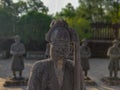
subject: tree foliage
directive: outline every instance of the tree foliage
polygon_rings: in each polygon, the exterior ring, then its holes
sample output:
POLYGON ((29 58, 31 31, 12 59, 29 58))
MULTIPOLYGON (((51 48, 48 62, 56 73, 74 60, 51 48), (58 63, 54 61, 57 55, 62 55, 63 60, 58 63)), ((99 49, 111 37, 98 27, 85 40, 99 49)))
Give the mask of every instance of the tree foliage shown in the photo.
POLYGON ((57 13, 56 12, 56 17, 68 18, 69 17, 70 18, 74 16, 75 16, 75 10, 71 3, 69 3, 64 7, 66 8, 62 8, 62 11, 57 13))
POLYGON ((43 3, 41 0, 27 0, 27 2, 29 10, 32 10, 44 13, 45 15, 46 13, 47 15, 48 9, 43 3))
POLYGON ((80 16, 81 17, 85 18, 92 22, 105 22, 116 23, 120 21, 118 20, 120 16, 119 14, 120 10, 119 7, 120 9, 120 0, 79 0, 80 5, 77 10, 77 12, 80 16))
POLYGON ((0 32, 0 37, 4 36, 8 36, 13 34, 13 16, 10 14, 5 10, 1 8, 0 11, 0 30, 1 34, 0 32))
POLYGON ((43 48, 44 50, 45 46, 45 34, 49 28, 49 25, 52 18, 53 17, 47 14, 48 10, 48 9, 43 3, 41 0, 28 0, 27 2, 20 0, 18 2, 14 2, 11 0, 1 0, 0 3, 0 33, 0 37, 7 37, 5 36, 11 37, 16 34, 20 35, 22 39, 22 40, 29 49, 30 50, 39 50, 43 48))
POLYGON ((66 19, 68 23, 70 26, 71 27, 75 29, 78 34, 80 38, 80 40, 84 39, 85 38, 90 38, 92 34, 90 31, 90 22, 87 20, 83 18, 79 18, 75 17, 73 18, 68 18, 66 19))
POLYGON ((69 2, 67 5, 60 11, 62 12, 56 13, 56 17, 58 18, 61 17, 67 20, 67 21, 70 25, 71 26, 76 29, 76 30, 78 33, 80 37, 80 38, 84 38, 84 37, 86 38, 91 36, 93 34, 89 32, 90 27, 90 23, 98 22, 109 23, 120 23, 120 0, 79 0, 79 5, 75 10, 73 7, 69 2))
POLYGON ((87 38, 88 38, 92 35, 91 34, 89 31, 90 27, 90 23, 87 19, 80 16, 77 10, 75 10, 71 3, 69 3, 65 6, 66 7, 62 9, 61 12, 57 13, 56 14, 56 18, 60 18, 60 17, 65 19, 68 23, 70 26, 71 27, 75 29, 79 35, 80 39, 87 38))
POLYGON ((43 46, 44 46, 45 40, 44 41, 45 34, 49 28, 49 25, 52 18, 63 18, 67 21, 69 25, 77 31, 80 37, 80 39, 84 38, 88 38, 93 34, 89 32, 90 27, 90 23, 97 22, 116 23, 120 23, 120 0, 79 0, 79 6, 76 8, 75 9, 71 3, 68 3, 61 11, 56 13, 55 17, 48 15, 48 9, 41 0, 26 0, 26 2, 22 0, 18 0, 18 2, 13 2, 13 0, 0 0, 0 33, 0 37, 5 36, 12 36, 16 34, 19 34, 27 45, 31 43, 29 42, 34 42, 31 44, 35 43, 34 44, 33 46, 30 47, 35 47, 34 45, 43 46))
POLYGON ((16 33, 20 34, 20 37, 21 35, 25 43, 29 43, 29 44, 31 43, 32 44, 31 42, 35 42, 33 44, 36 45, 34 44, 42 46, 41 48, 45 46, 45 41, 44 37, 45 39, 45 34, 49 29, 49 25, 51 21, 52 18, 50 18, 52 17, 38 12, 36 11, 31 11, 27 13, 27 15, 22 16, 18 23, 18 27, 16 33))

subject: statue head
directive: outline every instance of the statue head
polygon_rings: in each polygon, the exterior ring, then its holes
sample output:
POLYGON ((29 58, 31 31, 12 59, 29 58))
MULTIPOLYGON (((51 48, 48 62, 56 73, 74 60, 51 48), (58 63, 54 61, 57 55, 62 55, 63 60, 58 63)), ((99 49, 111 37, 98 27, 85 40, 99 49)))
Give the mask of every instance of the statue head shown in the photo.
MULTIPOLYGON (((71 28, 69 28, 67 23, 65 22, 67 21, 61 20, 55 20, 51 25, 50 29, 47 33, 45 39, 46 37, 46 42, 47 40, 50 44, 50 57, 54 60, 55 60, 62 59, 66 61, 65 57, 66 58, 69 55, 70 51, 70 46, 72 42, 72 44, 74 53, 73 54, 73 62, 75 66, 75 68, 74 66, 75 70, 74 75, 75 75, 74 80, 75 85, 74 88, 75 90, 79 90, 82 88, 80 87, 84 85, 83 83, 83 79, 82 70, 80 62, 80 50, 79 52, 80 48, 79 50, 80 45, 78 44, 80 44, 79 41, 79 37, 76 32, 76 31, 71 28)), ((60 61, 62 60, 58 60, 60 61)))
POLYGON ((87 46, 88 43, 86 39, 83 39, 82 42, 82 46, 87 46))
POLYGON ((118 42, 120 41, 116 39, 112 41, 112 42, 114 46, 118 46, 120 42, 118 42))
POLYGON ((18 43, 20 42, 20 36, 18 35, 17 34, 14 38, 15 42, 18 43))
POLYGON ((51 58, 55 60, 62 59, 66 58, 69 54, 70 50, 69 52, 70 48, 70 44, 71 40, 69 31, 67 25, 67 23, 63 20, 55 20, 57 21, 53 21, 55 22, 52 26, 51 28, 48 32, 46 36, 46 40, 50 43, 50 57, 53 57, 51 58))

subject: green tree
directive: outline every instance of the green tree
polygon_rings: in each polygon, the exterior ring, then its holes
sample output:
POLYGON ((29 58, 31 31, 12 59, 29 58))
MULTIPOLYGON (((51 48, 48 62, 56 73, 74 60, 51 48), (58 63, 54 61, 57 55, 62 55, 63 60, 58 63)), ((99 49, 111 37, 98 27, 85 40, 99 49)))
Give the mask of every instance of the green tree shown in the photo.
POLYGON ((27 0, 29 10, 34 10, 42 13, 47 14, 48 10, 48 9, 41 0, 27 0))
POLYGON ((105 5, 105 0, 79 0, 80 5, 77 10, 76 12, 81 16, 79 17, 86 18, 88 20, 92 22, 101 21, 102 21, 105 15, 105 9, 104 11, 105 7, 104 3, 105 5))
POLYGON ((90 22, 87 20, 83 18, 73 17, 75 18, 68 18, 66 19, 68 23, 70 26, 71 27, 76 30, 76 31, 78 34, 80 38, 80 40, 84 39, 85 38, 89 38, 93 35, 92 34, 90 31, 90 22))
POLYGON ((11 6, 11 4, 14 2, 11 0, 1 0, 0 2, 1 6, 5 8, 11 6))
POLYGON ((13 35, 13 19, 12 21, 13 16, 8 12, 4 9, 2 8, 0 8, 0 33, 1 31, 0 36, 7 36, 5 37, 12 35, 13 35))
POLYGON ((49 25, 51 21, 52 17, 52 16, 47 15, 48 9, 40 0, 27 0, 33 3, 30 3, 20 0, 17 2, 15 3, 11 1, 13 0, 1 0, 0 3, 0 33, 0 37, 12 36, 16 34, 20 35, 25 44, 29 47, 29 45, 32 48, 36 48, 37 51, 39 47, 40 49, 41 48, 45 47, 45 34, 49 28, 49 25), (31 46, 31 43, 32 41, 32 44, 33 46, 31 46), (37 45, 38 47, 36 47, 37 45), (32 5, 34 6, 31 6, 32 5))
MULTIPOLYGON (((90 31, 89 29, 90 29, 90 23, 89 20, 87 20, 87 18, 84 17, 82 17, 82 15, 79 14, 82 12, 83 9, 80 9, 81 7, 79 9, 76 10, 76 9, 75 10, 71 3, 69 3, 65 6, 65 8, 62 9, 60 12, 56 13, 56 15, 55 18, 64 18, 68 23, 70 27, 71 27, 77 31, 77 33, 79 34, 80 39, 87 38, 91 37, 91 33, 89 32, 90 31), (80 11, 79 10, 80 9, 80 11)), ((87 11, 86 10, 84 14, 86 15, 85 13, 87 13, 87 11)))
POLYGON ((20 2, 13 3, 11 7, 11 11, 12 9, 11 13, 12 12, 14 16, 18 17, 22 15, 23 14, 27 13, 28 10, 27 3, 23 1, 18 1, 20 2))
POLYGON ((33 44, 40 45, 41 47, 41 48, 45 46, 45 41, 44 37, 45 39, 45 34, 49 29, 49 25, 51 21, 52 17, 45 14, 40 13, 36 11, 29 11, 26 15, 22 16, 19 22, 18 21, 17 31, 16 33, 20 34, 20 35, 25 43, 28 44, 30 43, 33 44), (32 42, 33 42, 35 43, 31 43, 32 42))
POLYGON ((21 16, 26 13, 27 13, 28 9, 27 7, 27 3, 23 1, 21 1, 21 0, 17 2, 12 4, 10 9, 11 11, 10 12, 12 13, 13 17, 13 23, 14 21, 13 26, 14 26, 13 29, 15 33, 16 31, 17 26, 16 26, 19 19, 20 19, 20 15, 21 16))
POLYGON ((92 22, 111 22, 111 23, 115 22, 119 22, 119 20, 120 14, 119 16, 120 8, 119 10, 120 6, 120 0, 79 0, 80 5, 79 6, 77 10, 77 14, 81 15, 79 16, 85 18, 92 22))
POLYGON ((66 18, 70 18, 75 16, 75 10, 71 3, 69 3, 64 7, 66 8, 62 8, 61 12, 57 12, 56 15, 57 19, 59 17, 66 18))

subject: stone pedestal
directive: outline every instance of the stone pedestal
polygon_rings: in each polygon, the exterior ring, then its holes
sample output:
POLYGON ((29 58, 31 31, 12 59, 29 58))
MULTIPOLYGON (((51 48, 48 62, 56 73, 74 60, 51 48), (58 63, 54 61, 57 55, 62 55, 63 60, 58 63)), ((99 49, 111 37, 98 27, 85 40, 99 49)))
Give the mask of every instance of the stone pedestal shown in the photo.
POLYGON ((90 78, 88 77, 89 78, 84 78, 85 84, 88 86, 96 86, 98 84, 90 78))
POLYGON ((26 86, 27 84, 28 79, 24 78, 20 78, 12 79, 14 78, 11 79, 10 77, 8 80, 7 78, 3 86, 5 87, 14 86, 26 86))
POLYGON ((115 78, 111 77, 113 78, 109 77, 105 77, 101 79, 105 84, 113 86, 118 85, 120 85, 120 78, 115 78))

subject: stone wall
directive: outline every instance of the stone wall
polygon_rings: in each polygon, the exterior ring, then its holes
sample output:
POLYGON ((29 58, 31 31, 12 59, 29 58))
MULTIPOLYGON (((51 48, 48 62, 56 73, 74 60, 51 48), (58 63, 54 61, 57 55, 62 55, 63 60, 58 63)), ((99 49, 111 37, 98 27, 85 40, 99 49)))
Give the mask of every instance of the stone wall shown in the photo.
POLYGON ((112 46, 112 41, 110 40, 88 40, 88 46, 90 47, 92 54, 92 56, 90 57, 95 58, 107 58, 107 51, 110 46, 112 46))

